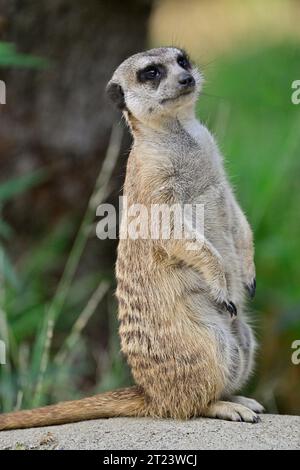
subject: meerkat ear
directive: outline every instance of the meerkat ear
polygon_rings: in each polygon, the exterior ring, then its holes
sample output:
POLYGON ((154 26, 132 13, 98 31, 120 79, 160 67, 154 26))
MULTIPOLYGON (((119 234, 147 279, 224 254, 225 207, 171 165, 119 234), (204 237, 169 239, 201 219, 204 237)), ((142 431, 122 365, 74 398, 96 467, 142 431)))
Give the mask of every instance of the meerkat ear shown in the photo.
POLYGON ((127 107, 126 106, 123 89, 122 88, 117 82, 111 81, 110 81, 107 86, 106 88, 106 92, 110 99, 114 102, 118 109, 123 110, 127 107))

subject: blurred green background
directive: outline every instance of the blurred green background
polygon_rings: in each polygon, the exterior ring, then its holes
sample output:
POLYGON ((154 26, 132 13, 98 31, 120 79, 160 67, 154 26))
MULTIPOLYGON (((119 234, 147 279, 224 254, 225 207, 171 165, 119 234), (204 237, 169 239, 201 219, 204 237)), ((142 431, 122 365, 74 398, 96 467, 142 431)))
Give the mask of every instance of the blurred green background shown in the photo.
POLYGON ((116 313, 114 269, 116 243, 97 240, 95 234, 95 206, 103 200, 115 203, 120 191, 130 141, 125 129, 121 135, 120 116, 113 112, 103 96, 103 89, 115 66, 128 55, 148 46, 175 44, 186 48, 205 75, 206 83, 198 104, 198 115, 216 135, 233 185, 255 233, 257 277, 257 295, 250 307, 259 344, 256 371, 245 393, 253 394, 265 404, 269 412, 300 414, 300 365, 291 364, 292 342, 300 337, 300 217, 300 158, 300 107, 291 103, 291 83, 300 77, 300 2, 296 0, 239 1, 235 0, 189 1, 187 6, 176 0, 117 2, 92 2, 88 5, 61 0, 52 8, 44 2, 30 2, 22 9, 15 1, 13 12, 0 2, 0 30, 2 41, 0 52, 0 76, 7 84, 7 104, 1 106, 0 183, 0 338, 7 344, 7 364, 0 367, 0 411, 29 407, 82 396, 130 383, 130 374, 119 351, 116 313), (117 148, 114 167, 107 172, 107 148, 117 148), (8 41, 14 42, 22 54, 10 49, 1 63, 1 53, 8 41), (105 34, 98 32, 105 18, 105 34))

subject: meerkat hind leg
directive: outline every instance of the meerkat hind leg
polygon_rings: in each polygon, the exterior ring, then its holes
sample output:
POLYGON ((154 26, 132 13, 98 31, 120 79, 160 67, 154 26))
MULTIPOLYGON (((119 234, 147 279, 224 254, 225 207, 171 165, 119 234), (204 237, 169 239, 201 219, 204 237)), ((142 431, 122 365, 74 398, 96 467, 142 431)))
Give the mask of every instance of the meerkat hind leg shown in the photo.
POLYGON ((216 401, 218 402, 211 403, 208 407, 203 413, 202 416, 212 418, 216 418, 231 421, 241 422, 256 423, 260 420, 259 416, 253 411, 245 406, 238 403, 223 401, 216 401))
POLYGON ((260 414, 265 412, 265 408, 258 402, 254 399, 241 396, 231 396, 228 400, 231 402, 239 404, 244 406, 255 412, 260 414))

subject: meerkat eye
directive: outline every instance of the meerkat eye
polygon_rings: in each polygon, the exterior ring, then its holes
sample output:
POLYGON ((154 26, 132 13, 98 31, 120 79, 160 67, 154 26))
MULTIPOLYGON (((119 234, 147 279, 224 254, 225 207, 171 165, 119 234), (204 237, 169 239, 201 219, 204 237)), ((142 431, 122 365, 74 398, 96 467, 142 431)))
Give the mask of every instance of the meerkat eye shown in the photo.
POLYGON ((146 81, 154 80, 160 78, 161 74, 159 67, 151 65, 140 71, 138 75, 139 80, 143 82, 146 81))
POLYGON ((182 55, 181 55, 177 58, 177 62, 179 66, 186 70, 190 68, 191 66, 189 61, 188 58, 182 55))

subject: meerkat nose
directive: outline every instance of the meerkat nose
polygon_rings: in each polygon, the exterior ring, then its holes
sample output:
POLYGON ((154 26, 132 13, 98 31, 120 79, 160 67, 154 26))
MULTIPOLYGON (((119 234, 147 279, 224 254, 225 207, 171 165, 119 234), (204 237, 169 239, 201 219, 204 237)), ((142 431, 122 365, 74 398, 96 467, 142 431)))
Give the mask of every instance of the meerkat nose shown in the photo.
POLYGON ((182 73, 179 77, 178 84, 183 88, 190 88, 195 86, 195 80, 193 76, 189 73, 185 72, 186 73, 182 73))

